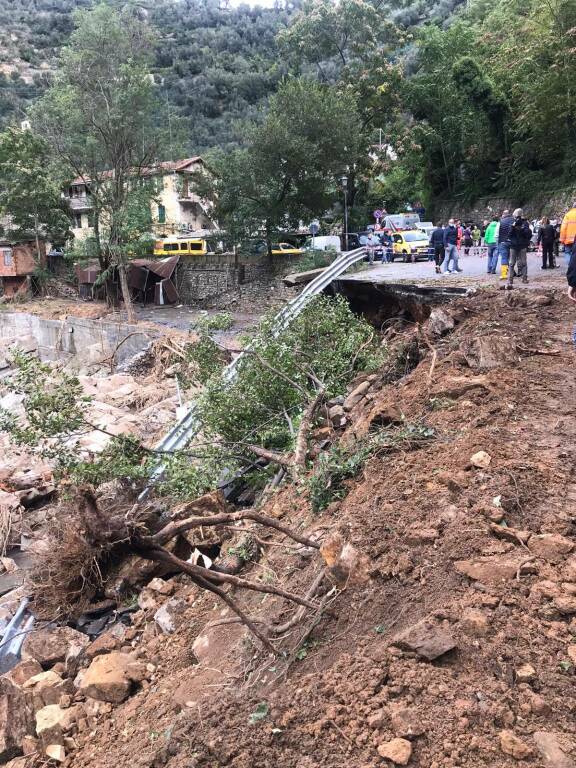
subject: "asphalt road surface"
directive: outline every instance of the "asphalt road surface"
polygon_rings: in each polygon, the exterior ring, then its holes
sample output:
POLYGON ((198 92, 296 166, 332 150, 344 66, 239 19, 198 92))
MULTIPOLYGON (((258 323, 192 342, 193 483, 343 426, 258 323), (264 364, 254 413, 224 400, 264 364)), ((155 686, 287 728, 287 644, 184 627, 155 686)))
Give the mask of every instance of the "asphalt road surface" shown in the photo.
MULTIPOLYGON (((464 271, 454 274, 442 275, 435 272, 434 262, 424 261, 419 261, 415 263, 407 263, 396 261, 390 264, 375 262, 374 267, 369 267, 355 274, 346 275, 346 279, 379 282, 406 280, 417 282, 433 280, 441 281, 446 284, 468 278, 475 278, 471 282, 484 285, 489 284, 500 285, 500 261, 496 275, 487 275, 487 256, 481 256, 476 253, 471 253, 467 256, 461 256, 459 260, 459 267, 464 271)), ((528 256, 528 278, 530 283, 535 282, 539 287, 555 278, 566 275, 566 263, 564 257, 560 253, 557 269, 549 270, 541 270, 541 255, 537 252, 531 252, 528 256)))

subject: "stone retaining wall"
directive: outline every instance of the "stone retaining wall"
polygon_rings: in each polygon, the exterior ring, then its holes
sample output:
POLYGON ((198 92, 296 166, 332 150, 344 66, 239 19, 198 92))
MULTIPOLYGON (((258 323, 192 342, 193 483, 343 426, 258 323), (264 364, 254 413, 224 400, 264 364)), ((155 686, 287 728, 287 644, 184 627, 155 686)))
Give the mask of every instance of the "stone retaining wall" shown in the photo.
POLYGON ((213 300, 222 295, 227 294, 244 284, 272 279, 278 273, 289 270, 290 262, 286 256, 276 257, 270 265, 267 259, 257 260, 240 260, 231 255, 211 255, 213 256, 181 258, 174 280, 181 302, 185 304, 196 304, 213 300))

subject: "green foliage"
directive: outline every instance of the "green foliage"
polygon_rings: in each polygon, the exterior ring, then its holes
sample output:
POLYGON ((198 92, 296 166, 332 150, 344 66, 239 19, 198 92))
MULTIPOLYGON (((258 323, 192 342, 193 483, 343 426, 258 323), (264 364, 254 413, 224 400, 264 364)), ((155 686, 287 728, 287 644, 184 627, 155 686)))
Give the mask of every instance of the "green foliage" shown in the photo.
POLYGON ((63 243, 68 234, 70 222, 62 200, 58 181, 60 177, 50 163, 48 147, 44 141, 27 130, 9 129, 0 135, 0 217, 8 217, 9 222, 7 236, 11 238, 22 239, 49 238, 52 242, 63 243))
POLYGON ((121 285, 129 315, 131 304, 124 271, 128 258, 149 252, 151 241, 150 201, 154 196, 153 182, 146 177, 146 169, 155 161, 161 135, 155 124, 158 109, 154 87, 149 76, 154 40, 150 27, 127 7, 117 10, 108 4, 100 3, 89 11, 79 11, 75 17, 76 26, 61 56, 61 66, 53 83, 34 110, 34 124, 45 137, 68 179, 79 177, 89 186, 94 218, 94 245, 103 273, 115 265, 120 268, 121 285))
POLYGON ((366 321, 353 315, 344 298, 315 298, 289 327, 275 337, 270 320, 264 321, 253 346, 253 352, 248 351, 239 364, 237 380, 224 383, 219 376, 211 378, 200 401, 201 418, 207 432, 233 444, 249 443, 282 450, 289 448, 293 442, 293 433, 306 404, 313 399, 319 381, 329 398, 342 394, 357 371, 374 369, 382 362, 383 354, 374 338, 373 331, 366 321))
POLYGON ((269 706, 266 702, 262 702, 257 705, 255 710, 249 717, 249 724, 254 725, 263 720, 266 719, 269 713, 269 706))
POLYGON ((234 324, 234 320, 232 316, 229 312, 220 312, 213 315, 206 315, 196 320, 195 327, 204 331, 228 331, 234 324))
POLYGON ((202 330, 197 341, 186 346, 186 369, 182 374, 182 384, 186 387, 192 384, 203 385, 214 376, 220 373, 227 361, 227 356, 224 350, 214 341, 206 330, 202 330))
POLYGON ((52 367, 16 350, 12 355, 11 361, 17 372, 6 382, 11 391, 25 396, 23 405, 26 419, 24 427, 19 425, 13 414, 0 408, 0 430, 9 431, 14 442, 18 445, 37 446, 44 445, 47 452, 53 455, 58 455, 58 448, 50 445, 51 439, 66 434, 77 432, 84 424, 84 408, 89 399, 83 396, 82 387, 77 377, 61 370, 56 380, 52 376, 52 367))
MULTIPOLYGON (((215 488, 220 477, 227 464, 225 453, 214 446, 212 450, 208 449, 197 451, 193 458, 184 451, 167 457, 165 464, 166 468, 162 480, 157 489, 160 494, 182 499, 193 499, 215 488)), ((227 461, 233 466, 233 462, 227 461)))
POLYGON ((329 451, 321 454, 312 474, 307 478, 306 485, 313 513, 319 513, 333 501, 344 498, 347 493, 346 480, 353 478, 360 472, 369 458, 401 449, 406 450, 416 447, 435 437, 435 431, 425 425, 416 423, 378 430, 367 438, 349 446, 333 445, 329 451))
POLYGON ((285 81, 270 100, 269 109, 262 124, 246 132, 246 147, 231 153, 216 153, 207 161, 213 175, 198 178, 202 193, 214 202, 214 215, 236 241, 244 241, 262 230, 269 249, 280 231, 290 226, 298 226, 300 219, 309 220, 325 212, 333 200, 337 176, 355 162, 358 155, 359 122, 353 98, 312 80, 301 78, 285 81))
POLYGON ((336 256, 336 253, 332 251, 318 250, 309 250, 294 263, 292 263, 287 271, 290 273, 303 272, 329 266, 334 260, 336 256))

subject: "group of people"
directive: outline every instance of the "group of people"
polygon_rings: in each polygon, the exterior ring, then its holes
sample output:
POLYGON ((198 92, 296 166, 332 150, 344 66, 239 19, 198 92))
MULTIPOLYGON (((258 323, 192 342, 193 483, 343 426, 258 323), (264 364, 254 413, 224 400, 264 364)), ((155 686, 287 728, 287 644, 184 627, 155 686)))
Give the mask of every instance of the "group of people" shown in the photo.
MULTIPOLYGON (((537 227, 537 246, 541 249, 542 269, 556 269, 560 245, 566 248, 573 248, 576 232, 576 204, 566 215, 561 224, 545 216, 540 222, 530 223, 524 216, 522 209, 518 207, 511 215, 509 210, 504 210, 501 215, 495 215, 491 221, 485 221, 481 229, 473 225, 463 227, 459 221, 450 219, 446 228, 441 223, 431 232, 430 243, 437 273, 448 274, 463 271, 459 266, 459 257, 462 251, 467 255, 471 246, 478 244, 486 248, 488 274, 496 274, 499 260, 501 266, 500 279, 506 281, 505 288, 513 288, 514 277, 519 277, 523 283, 528 283, 528 270, 527 253, 533 237, 533 226, 537 227)), ((575 289, 576 287, 576 260, 575 262, 575 289)))

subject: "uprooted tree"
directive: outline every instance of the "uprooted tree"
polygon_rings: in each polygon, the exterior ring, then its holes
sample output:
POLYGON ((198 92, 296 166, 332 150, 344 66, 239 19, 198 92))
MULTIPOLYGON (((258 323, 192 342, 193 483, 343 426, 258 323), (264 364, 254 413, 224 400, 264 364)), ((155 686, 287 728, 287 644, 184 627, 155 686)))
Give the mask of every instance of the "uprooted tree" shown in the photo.
POLYGON ((273 529, 305 547, 319 548, 319 543, 252 509, 228 511, 221 501, 216 504, 197 498, 216 488, 224 470, 232 477, 242 475, 244 483, 255 475, 270 477, 269 466, 287 468, 297 482, 307 466, 308 435, 323 400, 344 393, 357 372, 377 367, 384 357, 372 327, 352 314, 344 299, 316 298, 289 327, 279 330, 267 319, 237 367, 237 376, 232 382, 221 375, 225 357, 206 332, 186 349, 181 375, 205 384, 197 406, 203 425, 203 436, 179 451, 164 455, 133 436, 108 435, 108 446, 98 455, 89 455, 81 448, 80 437, 91 429, 107 430, 90 420, 90 398, 85 396, 77 376, 23 354, 14 355, 15 373, 8 386, 24 396, 22 416, 0 411, 0 425, 15 442, 54 460, 60 479, 69 485, 99 485, 109 480, 126 481, 136 493, 148 478, 154 464, 161 460, 167 471, 156 487, 158 493, 196 501, 166 525, 143 504, 125 505, 114 512, 100 510, 95 493, 86 486, 80 494, 79 501, 68 513, 68 522, 53 532, 54 540, 35 575, 38 595, 53 608, 66 604, 74 612, 92 587, 97 593, 98 582, 109 563, 132 552, 186 574, 198 586, 218 595, 270 650, 274 626, 263 631, 222 588, 226 585, 278 595, 305 609, 319 609, 313 597, 320 583, 313 584, 304 598, 268 583, 207 569, 179 557, 166 544, 187 532, 188 542, 200 528, 219 526, 233 527, 242 521, 273 529))

